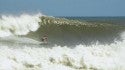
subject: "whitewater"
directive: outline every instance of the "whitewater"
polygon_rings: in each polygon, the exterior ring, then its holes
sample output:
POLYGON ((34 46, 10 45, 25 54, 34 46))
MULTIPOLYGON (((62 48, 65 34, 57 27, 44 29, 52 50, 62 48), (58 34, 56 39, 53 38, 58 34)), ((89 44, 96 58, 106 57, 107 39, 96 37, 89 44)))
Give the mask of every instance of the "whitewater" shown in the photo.
POLYGON ((72 20, 64 18, 59 18, 50 16, 46 16, 42 14, 38 13, 40 14, 22 14, 17 16, 13 15, 1 15, 0 20, 0 70, 125 70, 125 54, 124 56, 125 50, 125 39, 124 26, 112 24, 102 23, 104 24, 98 24, 96 23, 94 24, 86 21, 72 20), (42 45, 40 39, 43 35, 48 35, 48 41, 49 39, 48 45, 42 45))

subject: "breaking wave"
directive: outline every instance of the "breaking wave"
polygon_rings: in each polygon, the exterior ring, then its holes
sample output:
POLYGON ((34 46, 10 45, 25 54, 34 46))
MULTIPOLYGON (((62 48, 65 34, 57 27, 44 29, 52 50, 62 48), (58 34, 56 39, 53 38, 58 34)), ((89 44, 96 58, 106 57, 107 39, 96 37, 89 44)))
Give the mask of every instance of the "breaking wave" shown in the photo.
POLYGON ((0 22, 0 70, 60 70, 111 70, 125 70, 125 55, 124 57, 125 50, 125 46, 124 48, 125 42, 125 35, 124 31, 125 27, 120 25, 105 23, 91 23, 86 21, 82 21, 63 18, 54 17, 46 16, 41 14, 31 15, 25 14, 23 14, 19 16, 1 15, 0 22), (49 40, 48 45, 44 45, 40 44, 40 38, 45 35, 47 35, 49 40))

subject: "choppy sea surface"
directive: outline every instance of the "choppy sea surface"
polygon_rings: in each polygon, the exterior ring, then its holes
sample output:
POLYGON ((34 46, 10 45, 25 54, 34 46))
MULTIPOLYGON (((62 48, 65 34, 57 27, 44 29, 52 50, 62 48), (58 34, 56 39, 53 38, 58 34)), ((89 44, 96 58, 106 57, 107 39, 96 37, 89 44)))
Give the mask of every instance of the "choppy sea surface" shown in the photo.
POLYGON ((124 56, 125 50, 125 17, 55 17, 43 15, 39 13, 40 14, 31 14, 11 15, 4 15, 4 14, 0 16, 0 70, 125 70, 125 54, 124 56), (44 44, 41 40, 41 38, 46 35, 48 38, 48 44, 44 44))

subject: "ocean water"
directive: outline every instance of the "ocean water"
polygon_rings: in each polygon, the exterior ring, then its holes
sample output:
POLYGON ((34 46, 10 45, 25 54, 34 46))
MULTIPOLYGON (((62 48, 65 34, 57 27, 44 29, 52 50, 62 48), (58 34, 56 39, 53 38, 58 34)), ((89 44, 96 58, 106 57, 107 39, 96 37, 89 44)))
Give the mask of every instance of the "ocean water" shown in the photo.
POLYGON ((125 17, 55 17, 43 15, 39 13, 40 14, 23 14, 16 16, 18 15, 1 15, 0 18, 0 70, 125 70, 125 54, 124 56, 125 50, 125 24, 124 26, 125 21, 125 17), (41 39, 45 34, 48 38, 48 44, 41 43, 41 39))

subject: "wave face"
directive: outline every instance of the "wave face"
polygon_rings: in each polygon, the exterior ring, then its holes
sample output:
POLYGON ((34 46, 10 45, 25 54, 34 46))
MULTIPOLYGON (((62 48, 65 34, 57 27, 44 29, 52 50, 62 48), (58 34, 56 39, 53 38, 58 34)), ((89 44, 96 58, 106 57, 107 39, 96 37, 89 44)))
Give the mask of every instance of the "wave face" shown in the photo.
POLYGON ((39 22, 40 26, 40 27, 36 32, 32 32, 27 35, 27 37, 29 37, 40 41, 41 37, 45 35, 47 35, 49 38, 49 42, 52 44, 56 44, 64 46, 67 45, 69 46, 76 45, 83 43, 87 45, 90 45, 92 42, 92 44, 97 42, 97 41, 103 44, 108 43, 108 44, 112 43, 116 40, 122 40, 120 36, 120 33, 124 30, 124 26, 120 25, 105 23, 92 23, 85 21, 72 20, 71 18, 71 20, 63 18, 59 18, 43 16, 41 18, 40 16, 41 22, 39 22))
POLYGON ((124 57, 125 50, 125 46, 124 48, 125 42, 125 34, 124 32, 125 26, 122 25, 105 22, 100 22, 99 20, 88 22, 88 20, 86 20, 79 18, 74 18, 70 17, 70 18, 51 17, 40 14, 33 15, 23 14, 19 16, 9 16, 2 15, 0 19, 0 63, 0 70, 60 70, 58 69, 65 70, 125 70, 125 55, 124 57), (44 35, 48 36, 48 44, 41 44, 41 39, 44 35))

